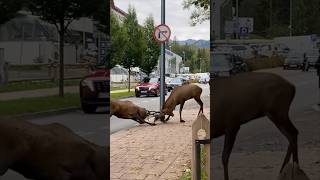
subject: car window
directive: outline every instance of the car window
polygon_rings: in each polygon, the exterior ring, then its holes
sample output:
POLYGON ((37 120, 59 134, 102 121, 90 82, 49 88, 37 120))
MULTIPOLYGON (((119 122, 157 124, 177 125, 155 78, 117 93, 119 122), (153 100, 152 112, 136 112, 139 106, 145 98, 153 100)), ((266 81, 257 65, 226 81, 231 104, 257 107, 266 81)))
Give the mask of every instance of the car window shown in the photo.
POLYGON ((149 82, 150 83, 155 83, 159 82, 159 78, 151 78, 149 82))
POLYGON ((173 79, 169 82, 174 83, 181 83, 183 81, 179 78, 174 78, 176 79, 173 79))

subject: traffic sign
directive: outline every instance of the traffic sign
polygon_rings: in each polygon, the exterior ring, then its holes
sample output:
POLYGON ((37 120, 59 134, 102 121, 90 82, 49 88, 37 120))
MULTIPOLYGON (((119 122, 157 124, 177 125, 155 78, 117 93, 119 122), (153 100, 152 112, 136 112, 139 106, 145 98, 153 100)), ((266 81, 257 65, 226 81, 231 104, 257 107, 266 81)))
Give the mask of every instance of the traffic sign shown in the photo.
POLYGON ((163 43, 169 40, 171 35, 171 31, 169 27, 167 25, 163 24, 162 24, 158 26, 157 26, 154 31, 153 36, 156 41, 160 43, 163 43))
POLYGON ((240 34, 245 35, 249 33, 249 28, 247 27, 240 27, 240 34))

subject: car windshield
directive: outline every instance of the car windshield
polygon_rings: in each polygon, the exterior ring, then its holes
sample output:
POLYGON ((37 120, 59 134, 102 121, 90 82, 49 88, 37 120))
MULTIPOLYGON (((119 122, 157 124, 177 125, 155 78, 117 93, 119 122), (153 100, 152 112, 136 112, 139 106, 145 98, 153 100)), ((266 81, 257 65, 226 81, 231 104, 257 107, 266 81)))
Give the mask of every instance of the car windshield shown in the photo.
POLYGON ((174 83, 181 83, 181 79, 180 78, 176 78, 174 79, 173 79, 169 82, 174 83))
POLYGON ((230 65, 228 57, 230 56, 223 54, 216 54, 214 55, 213 56, 213 62, 212 60, 213 66, 218 67, 229 67, 230 65))
POLYGON ((150 83, 155 83, 159 82, 159 79, 157 78, 151 78, 149 82, 150 83))

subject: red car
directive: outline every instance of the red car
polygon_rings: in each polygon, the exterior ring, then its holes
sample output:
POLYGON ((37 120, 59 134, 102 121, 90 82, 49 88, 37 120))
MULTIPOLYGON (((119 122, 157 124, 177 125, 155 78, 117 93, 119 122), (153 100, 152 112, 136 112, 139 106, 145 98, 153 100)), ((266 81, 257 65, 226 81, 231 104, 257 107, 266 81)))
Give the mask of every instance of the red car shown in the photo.
MULTIPOLYGON (((150 78, 145 78, 144 81, 136 85, 135 90, 135 95, 136 97, 140 97, 142 95, 150 96, 151 95, 156 96, 160 96, 160 78, 154 78, 148 79, 150 78)), ((165 94, 167 94, 167 86, 165 83, 165 94)))
POLYGON ((87 113, 91 113, 95 112, 98 106, 103 106, 107 107, 109 106, 110 94, 110 80, 108 70, 104 69, 99 69, 84 77, 80 82, 80 94, 81 106, 84 112, 87 113))

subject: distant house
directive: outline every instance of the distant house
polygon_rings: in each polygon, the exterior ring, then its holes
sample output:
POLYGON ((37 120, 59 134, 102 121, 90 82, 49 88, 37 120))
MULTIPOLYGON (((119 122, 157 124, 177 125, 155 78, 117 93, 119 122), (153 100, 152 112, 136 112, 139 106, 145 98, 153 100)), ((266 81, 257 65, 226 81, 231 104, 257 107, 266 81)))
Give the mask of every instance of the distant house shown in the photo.
MULTIPOLYGON (((182 57, 169 50, 166 49, 165 52, 166 56, 165 57, 165 74, 179 74, 180 72, 180 66, 182 62, 182 57)), ((161 56, 159 56, 159 62, 158 60, 157 71, 156 69, 155 74, 159 75, 160 73, 160 60, 161 56)))

